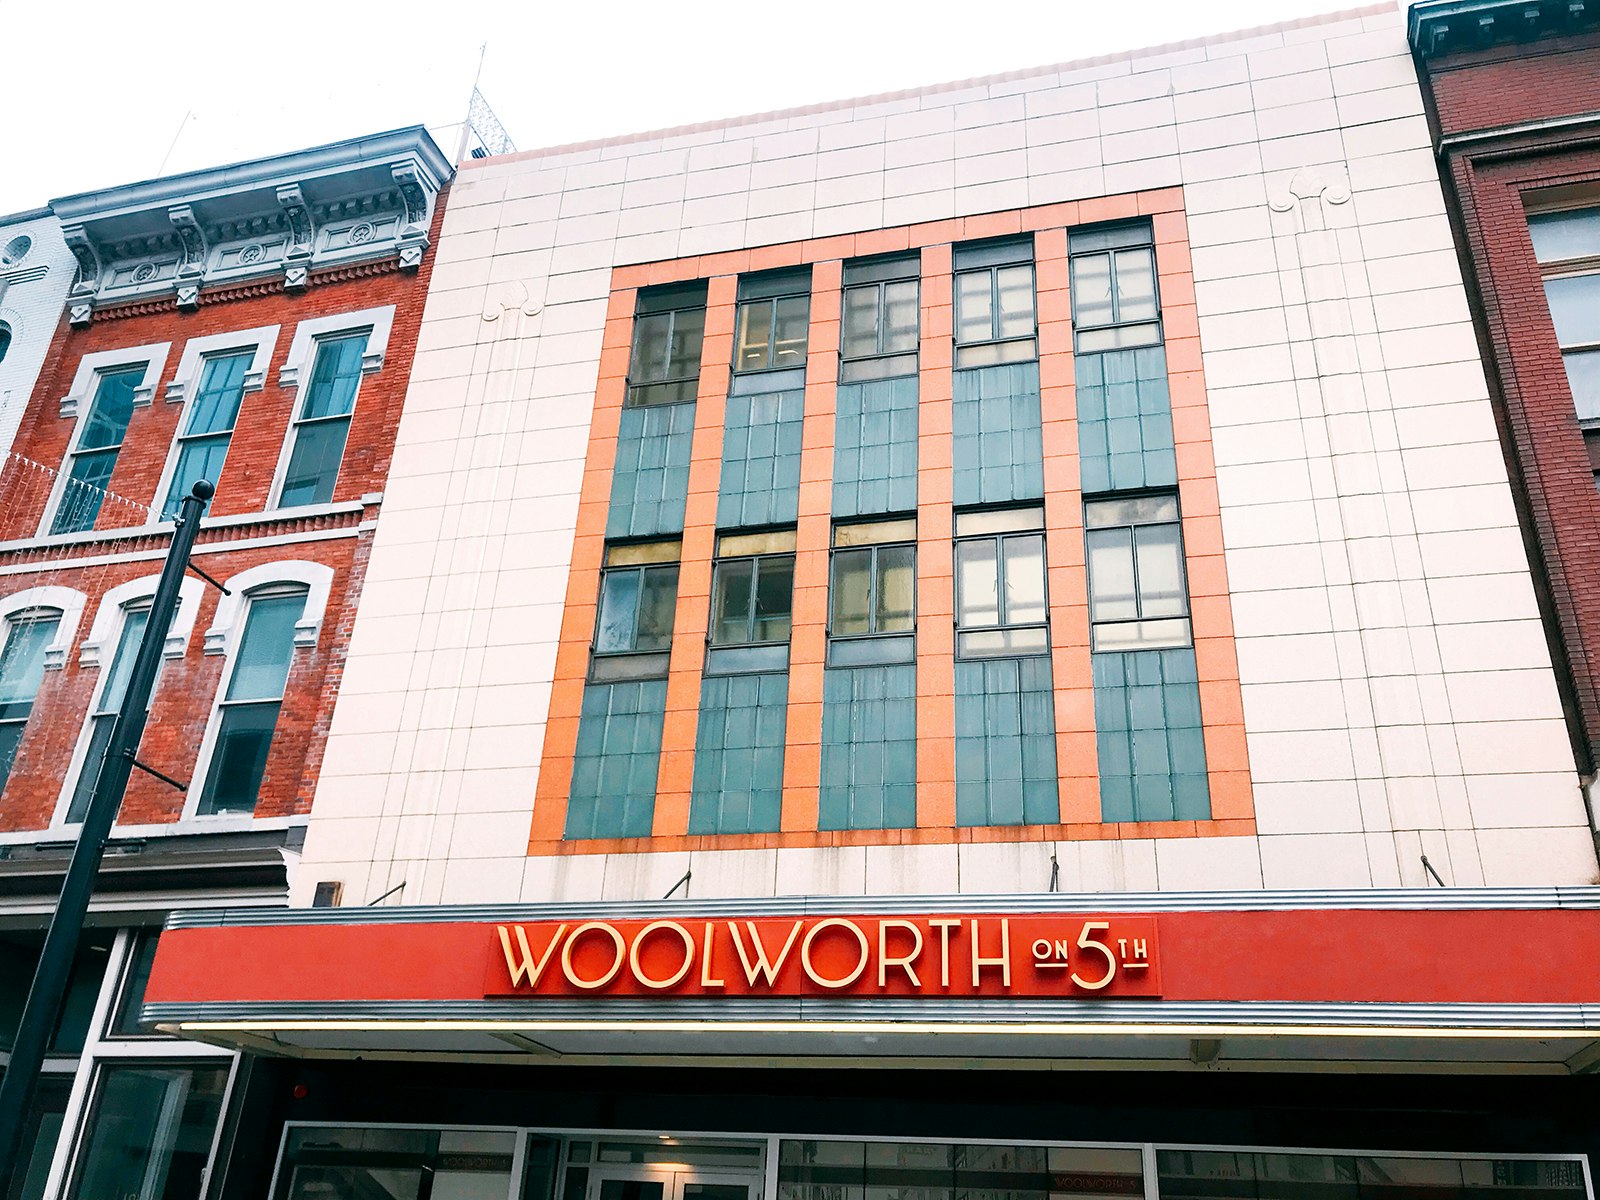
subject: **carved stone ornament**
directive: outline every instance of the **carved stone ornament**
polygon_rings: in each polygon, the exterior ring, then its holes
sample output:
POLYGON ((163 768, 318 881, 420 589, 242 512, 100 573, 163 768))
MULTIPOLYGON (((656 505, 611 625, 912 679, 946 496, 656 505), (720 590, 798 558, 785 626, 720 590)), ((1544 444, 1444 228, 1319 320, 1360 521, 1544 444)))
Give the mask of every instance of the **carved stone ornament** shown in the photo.
POLYGON ((1321 167, 1300 168, 1292 177, 1283 192, 1269 197, 1269 208, 1274 212, 1295 214, 1302 232, 1318 231, 1329 227, 1328 207, 1341 207, 1350 201, 1351 193, 1342 170, 1337 172, 1330 178, 1321 167))
POLYGON ((199 308, 200 285, 196 282, 185 282, 179 284, 176 290, 177 303, 179 308, 186 311, 191 311, 199 308))
POLYGON ((62 234, 77 263, 77 270, 69 295, 73 297, 94 295, 99 286, 101 266, 97 252, 82 225, 63 226, 62 234))
POLYGON ((205 235, 190 205, 178 205, 168 209, 168 218, 180 243, 182 254, 175 273, 180 282, 191 279, 198 281, 203 275, 206 267, 207 247, 205 235))
POLYGON ((73 300, 68 304, 69 322, 72 326, 78 327, 85 326, 91 323, 93 310, 92 300, 73 300))
POLYGON ((291 290, 297 290, 307 288, 309 281, 309 271, 307 266, 302 265, 290 265, 285 267, 285 288, 291 290))

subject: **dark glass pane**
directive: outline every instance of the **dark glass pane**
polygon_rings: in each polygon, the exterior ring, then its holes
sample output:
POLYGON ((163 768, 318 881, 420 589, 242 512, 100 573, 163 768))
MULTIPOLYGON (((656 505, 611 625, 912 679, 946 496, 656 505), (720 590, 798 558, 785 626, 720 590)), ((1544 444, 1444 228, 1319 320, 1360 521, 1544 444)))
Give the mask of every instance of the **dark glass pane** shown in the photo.
POLYGON ((142 364, 136 367, 105 373, 99 377, 96 392, 76 447, 78 451, 119 447, 123 440, 133 411, 135 390, 143 378, 146 367, 142 364))
POLYGON ((755 601, 754 641, 767 642, 786 641, 790 635, 794 561, 791 556, 760 559, 755 601))
POLYGON ((1088 557, 1089 595, 1092 621, 1097 622, 1137 617, 1131 531, 1127 529, 1091 529, 1086 536, 1088 557))
POLYGON ((752 640, 750 619, 755 567, 755 559, 740 559, 722 562, 717 565, 713 604, 713 622, 712 639, 714 644, 739 644, 752 640))
POLYGON ((833 562, 831 633, 842 636, 871 633, 870 601, 871 593, 872 550, 868 548, 835 551, 833 562))
POLYGON ((1141 617, 1181 616, 1187 612, 1183 579, 1179 528, 1176 524, 1140 526, 1134 532, 1139 595, 1139 613, 1141 617))
POLYGON ((203 479, 215 485, 219 478, 231 438, 230 432, 219 435, 187 441, 182 444, 169 484, 160 519, 175 520, 180 511, 181 500, 190 493, 195 482, 203 479))
POLYGON ((603 576, 602 591, 596 639, 596 650, 600 653, 626 652, 634 649, 640 582, 639 570, 608 570, 603 576))
POLYGON ((98 778, 106 748, 109 743, 115 719, 115 714, 91 717, 88 742, 66 816, 67 822, 76 824, 84 821, 98 778))
POLYGON ((105 929, 95 929, 86 932, 74 956, 67 992, 49 1046, 50 1054, 59 1056, 77 1055, 83 1050, 109 959, 114 933, 105 929))
POLYGON ((963 628, 997 625, 1000 621, 996 544, 994 539, 957 542, 956 551, 958 625, 963 628))
POLYGON ((150 610, 146 608, 124 609, 116 650, 101 686, 94 712, 115 714, 120 708, 138 651, 150 618, 150 610))
POLYGON ((1002 538, 1005 573, 1005 623, 1009 625, 1042 624, 1046 621, 1044 540, 1042 535, 1002 538))
POLYGON ((185 437, 228 432, 234 428, 241 402, 245 375, 253 359, 253 350, 208 359, 197 392, 189 404, 184 431, 185 437))
POLYGON ((673 314, 667 379, 692 379, 698 376, 704 335, 705 312, 703 308, 677 312, 673 314))
POLYGON ((224 707, 210 771, 199 807, 201 814, 253 811, 257 800, 280 705, 275 702, 232 705, 224 707))
POLYGON ((243 635, 240 640, 226 697, 228 701, 274 699, 281 699, 291 664, 295 625, 305 613, 306 592, 251 599, 243 635))
POLYGON ((26 720, 14 720, 0 723, 0 792, 3 790, 9 778, 26 724, 26 720))
POLYGON ((148 1032, 139 1024, 139 1016, 155 955, 158 941, 158 930, 147 930, 139 933, 129 956, 124 985, 112 1027, 112 1033, 122 1036, 140 1036, 148 1032))
POLYGON ((774 357, 771 365, 776 368, 803 367, 806 363, 808 330, 809 296, 792 296, 776 300, 776 325, 774 343, 774 357))
POLYGON ((990 269, 957 274, 956 279, 956 342, 961 343, 984 342, 994 338, 994 320, 990 269))
POLYGON ((678 566, 644 568, 640 599, 637 637, 635 647, 638 651, 670 650, 674 622, 678 576, 678 566))
POLYGON ((331 501, 349 429, 349 419, 334 419, 296 426, 294 445, 278 507, 327 503, 331 501))
POLYGON ((0 364, 4 361, 12 343, 13 335, 10 327, 0 322, 0 364))
POLYGON ((1115 256, 1116 272, 1117 319, 1119 323, 1154 320, 1157 315, 1155 287, 1155 268, 1153 251, 1147 248, 1118 251, 1115 256))
POLYGON ((70 469, 50 531, 54 534, 81 532, 92 529, 106 494, 105 489, 115 466, 119 450, 113 449, 77 454, 73 457, 70 469))
POLYGON ((1600 420, 1600 350, 1570 351, 1562 356, 1577 415, 1580 420, 1600 420))
POLYGON ((1110 255, 1093 255, 1072 258, 1071 263, 1071 288, 1075 323, 1079 328, 1111 324, 1113 320, 1110 265, 1110 255))
POLYGON ((665 1182, 656 1180, 620 1179, 601 1179, 599 1200, 662 1200, 664 1194, 665 1182))
POLYGON ((771 366, 770 350, 773 324, 773 300, 746 301, 739 306, 737 348, 733 367, 736 371, 759 370, 771 366))
POLYGON ((89 1200, 111 1197, 137 1197, 141 1200, 191 1200, 200 1195, 226 1084, 227 1067, 133 1066, 103 1066, 98 1097, 91 1116, 82 1164, 71 1195, 89 1200))
POLYGON ((847 358, 870 356, 879 352, 878 333, 879 308, 878 303, 879 289, 875 284, 846 290, 843 297, 842 322, 842 353, 847 358))
POLYGON ((917 351, 919 343, 919 285, 914 279, 884 285, 883 341, 882 352, 890 354, 917 351))
POLYGON ((914 564, 914 546, 889 546, 877 548, 877 563, 878 575, 876 595, 874 633, 889 633, 909 631, 913 626, 915 587, 914 564))
POLYGON ((19 1168, 14 1175, 7 1200, 42 1200, 51 1163, 61 1132, 71 1088, 71 1078, 57 1076, 42 1076, 36 1088, 23 1130, 19 1168))
POLYGON ((997 268, 999 307, 998 337, 1004 339, 1027 337, 1033 333, 1035 327, 1033 270, 1030 264, 997 268))
POLYGON ((352 413, 361 373, 361 361, 369 338, 364 333, 319 341, 311 378, 299 419, 303 421, 332 416, 346 416, 352 413))
POLYGON ((34 619, 21 618, 10 621, 4 650, 0 652, 0 717, 9 719, 26 718, 42 681, 45 668, 45 652, 60 628, 58 615, 34 619))
POLYGON ((638 316, 635 321, 629 381, 635 385, 670 378, 668 371, 673 313, 666 312, 638 316))

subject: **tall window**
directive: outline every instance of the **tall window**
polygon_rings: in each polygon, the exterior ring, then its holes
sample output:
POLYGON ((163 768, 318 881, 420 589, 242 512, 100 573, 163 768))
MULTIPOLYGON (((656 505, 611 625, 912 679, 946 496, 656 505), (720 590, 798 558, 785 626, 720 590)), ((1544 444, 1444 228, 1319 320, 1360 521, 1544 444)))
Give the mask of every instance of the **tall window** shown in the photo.
POLYGON ((261 591, 250 596, 244 627, 231 667, 226 692, 219 705, 216 740, 198 810, 200 814, 253 813, 260 790, 292 660, 295 626, 306 610, 306 590, 261 591))
POLYGON ((319 340, 309 381, 290 434, 292 446, 277 507, 330 503, 347 440, 362 370, 362 358, 369 340, 367 331, 319 340))
POLYGON ((1081 353, 1154 345, 1161 341, 1152 230, 1147 221, 1072 233, 1069 244, 1071 285, 1076 350, 1081 353))
POLYGON ((67 823, 78 823, 84 820, 96 785, 104 753, 109 743, 117 715, 121 707, 138 649, 149 622, 150 609, 147 601, 142 604, 124 608, 117 645, 109 667, 104 673, 90 716, 86 748, 66 816, 67 823))
POLYGON ((14 615, 8 620, 5 644, 0 654, 0 792, 5 788, 44 673, 46 650, 55 638, 62 615, 54 610, 35 610, 14 615))
POLYGON ((1092 650, 1117 651, 1180 647, 1192 644, 1177 497, 1169 494, 1089 501, 1085 505, 1085 512, 1092 650))
POLYGON ((958 246, 954 250, 956 368, 1031 361, 1037 357, 1035 294, 1032 238, 958 246))
POLYGON ((1044 653, 1048 649, 1043 508, 993 510, 958 514, 955 519, 958 652, 964 658, 1044 653))
POLYGON ((741 278, 739 285, 739 302, 736 325, 736 345, 733 366, 734 373, 741 373, 803 368, 806 363, 809 316, 810 270, 784 271, 741 278))
POLYGON ((791 626, 795 533, 791 530, 767 533, 731 535, 720 537, 714 575, 708 672, 715 673, 776 669, 785 667, 791 626))
POLYGON ((178 516, 180 503, 197 480, 204 479, 215 485, 218 481, 240 408, 246 374, 256 353, 252 349, 206 358, 196 396, 185 405, 183 431, 178 438, 176 459, 160 514, 160 520, 173 520, 178 516))
POLYGON ((846 383, 915 374, 918 365, 920 257, 914 254, 845 264, 843 274, 841 349, 842 361, 840 381, 846 383))
POLYGON ((837 525, 834 530, 828 660, 832 666, 911 661, 914 654, 913 639, 915 611, 915 520, 907 519, 837 525))
POLYGON ((603 573, 591 673, 595 681, 665 677, 669 661, 677 596, 680 544, 676 541, 609 546, 603 573))
POLYGON ((144 378, 147 364, 139 364, 100 372, 87 416, 80 426, 66 466, 66 478, 49 531, 52 535, 92 530, 102 505, 133 411, 136 390, 144 378))
POLYGON ((133 1197, 167 1200, 200 1195, 230 1070, 226 1065, 189 1066, 134 1062, 101 1065, 96 1083, 96 1098, 86 1125, 88 1133, 71 1195, 76 1200, 97 1200, 102 1197, 133 1197))
POLYGON ((10 349, 13 339, 11 327, 6 323, 0 320, 0 362, 4 361, 10 349))
POLYGON ((642 290, 638 296, 628 380, 628 404, 633 405, 666 404, 696 400, 705 327, 706 282, 701 282, 642 290))
POLYGON ((1544 287, 1577 416, 1597 479, 1600 483, 1600 207, 1580 209, 1530 215, 1528 219, 1535 255, 1544 273, 1544 287))

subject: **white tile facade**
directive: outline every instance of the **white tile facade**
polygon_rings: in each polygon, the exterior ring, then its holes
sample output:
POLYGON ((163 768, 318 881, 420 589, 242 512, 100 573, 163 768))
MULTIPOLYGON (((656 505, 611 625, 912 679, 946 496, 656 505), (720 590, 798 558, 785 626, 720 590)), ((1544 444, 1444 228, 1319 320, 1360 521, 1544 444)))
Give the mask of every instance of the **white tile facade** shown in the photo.
POLYGON ((349 903, 364 903, 403 880, 406 902, 660 897, 688 872, 687 896, 1044 891, 1054 865, 1062 891, 1424 885, 1423 853, 1450 884, 1591 883, 1596 867, 1399 12, 995 83, 468 166, 451 192, 415 369, 296 893, 303 903, 317 879, 344 879, 349 903), (612 266, 1177 184, 1185 187, 1258 825, 1252 837, 576 856, 525 857, 612 266))
POLYGON ((36 212, 0 218, 0 320, 12 337, 0 361, 0 455, 9 452, 29 396, 61 321, 65 298, 76 271, 76 261, 62 238, 59 220, 50 214, 36 212))

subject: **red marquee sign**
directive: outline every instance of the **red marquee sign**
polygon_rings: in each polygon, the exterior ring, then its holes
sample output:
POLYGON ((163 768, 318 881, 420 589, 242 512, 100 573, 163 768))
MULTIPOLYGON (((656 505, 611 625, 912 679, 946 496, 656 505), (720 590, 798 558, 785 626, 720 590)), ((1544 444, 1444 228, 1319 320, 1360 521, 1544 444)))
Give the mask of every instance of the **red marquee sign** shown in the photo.
POLYGON ((592 996, 1091 997, 1154 997, 1162 995, 1154 917, 1060 915, 998 916, 883 915, 543 922, 494 925, 483 990, 485 996, 592 996))

